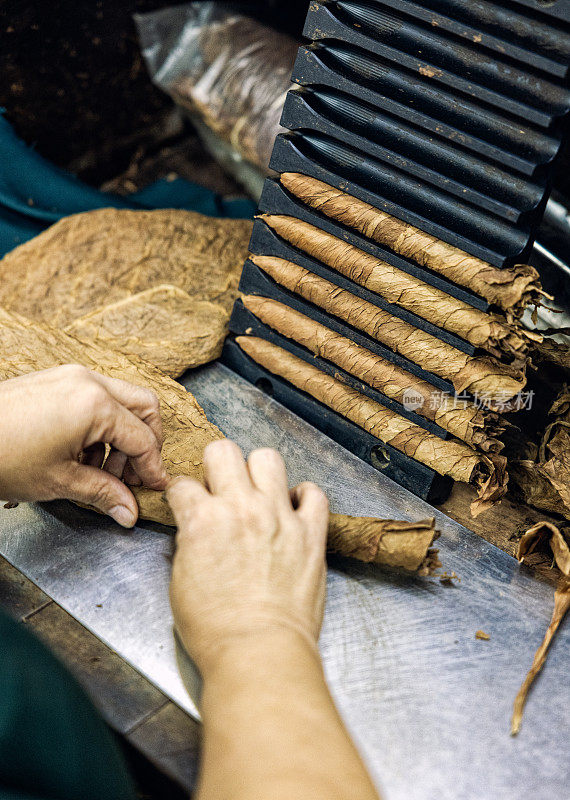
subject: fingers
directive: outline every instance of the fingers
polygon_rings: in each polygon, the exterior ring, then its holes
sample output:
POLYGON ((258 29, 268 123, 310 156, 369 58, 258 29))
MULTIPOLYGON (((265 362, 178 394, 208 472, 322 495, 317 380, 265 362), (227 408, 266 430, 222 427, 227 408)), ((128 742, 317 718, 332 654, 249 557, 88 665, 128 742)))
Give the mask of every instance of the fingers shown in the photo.
POLYGON ((113 475, 121 480, 127 463, 128 457, 123 453, 112 448, 105 462, 104 469, 112 475, 113 475))
POLYGON ((235 443, 227 439, 223 439, 209 444, 204 451, 204 469, 207 486, 212 494, 229 495, 236 495, 252 489, 252 485, 246 464, 240 449, 235 443))
MULTIPOLYGON (((113 400, 108 408, 102 409, 104 431, 102 433, 104 440, 125 456, 129 457, 132 467, 143 483, 150 488, 159 489, 165 488, 168 478, 161 456, 159 444, 153 432, 148 425, 119 403, 113 400)), ((122 460, 117 457, 117 471, 122 460)))
POLYGON ((328 500, 325 494, 316 484, 309 482, 304 482, 293 488, 290 493, 292 502, 297 514, 308 524, 326 532, 328 526, 329 510, 328 500))
POLYGON ((166 494, 167 499, 172 511, 178 528, 191 520, 195 512, 196 506, 211 497, 207 489, 200 483, 190 478, 181 477, 170 481, 167 487, 166 494))
POLYGON ((125 381, 104 376, 98 373, 92 373, 94 379, 104 387, 114 399, 133 413, 152 429, 160 448, 163 442, 162 425, 160 414, 160 407, 158 398, 152 390, 129 383, 125 381))
POLYGON ((96 508, 100 512, 107 514, 124 527, 129 528, 134 526, 138 516, 138 509, 136 501, 129 489, 116 477, 102 470, 93 467, 80 464, 75 464, 70 466, 69 474, 64 479, 65 493, 62 497, 96 508))
POLYGON ((269 496, 278 507, 292 509, 291 500, 289 493, 287 475, 284 462, 278 451, 268 448, 254 450, 250 455, 247 462, 249 472, 252 482, 257 489, 269 496))

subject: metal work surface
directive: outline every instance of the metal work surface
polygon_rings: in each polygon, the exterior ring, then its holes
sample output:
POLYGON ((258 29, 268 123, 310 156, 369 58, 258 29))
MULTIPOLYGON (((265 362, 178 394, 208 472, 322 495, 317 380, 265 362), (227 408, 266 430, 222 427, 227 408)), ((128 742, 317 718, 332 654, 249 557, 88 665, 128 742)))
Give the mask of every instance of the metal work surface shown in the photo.
MULTIPOLYGON (((565 624, 552 648, 546 668, 530 696, 518 739, 508 737, 512 701, 546 629, 553 605, 553 589, 536 580, 507 555, 436 511, 442 536, 438 543, 445 570, 459 574, 460 584, 446 587, 437 580, 409 577, 351 562, 333 561, 328 576, 328 599, 321 644, 328 680, 346 722, 364 752, 386 800, 488 800, 532 797, 536 800, 566 796, 569 777, 567 751, 570 699, 567 653, 570 642, 570 626, 565 624), (478 628, 490 634, 490 641, 475 640, 478 628)), ((0 510, 0 553, 187 711, 195 716, 196 708, 179 674, 167 594, 173 536, 146 523, 127 533, 106 519, 64 503, 0 510)), ((292 483, 312 478, 328 492, 334 510, 356 514, 411 519, 434 515, 433 509, 353 456, 222 366, 216 365, 195 372, 185 381, 213 420, 246 451, 263 444, 277 447, 285 458, 292 483)), ((181 663, 194 697, 190 665, 181 663)))

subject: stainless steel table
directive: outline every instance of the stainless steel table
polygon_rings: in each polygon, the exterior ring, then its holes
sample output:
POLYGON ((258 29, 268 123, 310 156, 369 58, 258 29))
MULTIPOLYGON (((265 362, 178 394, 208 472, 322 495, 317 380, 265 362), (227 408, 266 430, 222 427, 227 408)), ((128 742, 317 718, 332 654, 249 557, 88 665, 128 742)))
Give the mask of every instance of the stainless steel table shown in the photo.
MULTIPOLYGON (((285 458, 292 483, 312 478, 326 489, 334 510, 356 514, 410 519, 436 515, 442 536, 438 543, 445 570, 459 574, 461 582, 453 586, 349 562, 333 561, 329 570, 327 604, 321 649, 330 686, 342 713, 387 800, 487 800, 532 797, 536 800, 567 796, 570 688, 567 663, 570 626, 564 625, 552 649, 544 675, 537 682, 527 706, 521 734, 515 740, 508 737, 512 701, 547 626, 553 604, 553 589, 535 580, 508 555, 432 509, 218 364, 194 372, 184 381, 216 423, 246 451, 265 445, 277 447, 285 458), (490 642, 474 639, 478 628, 490 633, 490 642)), ((127 533, 106 519, 63 503, 0 509, 0 553, 190 715, 198 716, 199 683, 189 661, 176 649, 167 595, 173 537, 166 529, 144 523, 127 533)))

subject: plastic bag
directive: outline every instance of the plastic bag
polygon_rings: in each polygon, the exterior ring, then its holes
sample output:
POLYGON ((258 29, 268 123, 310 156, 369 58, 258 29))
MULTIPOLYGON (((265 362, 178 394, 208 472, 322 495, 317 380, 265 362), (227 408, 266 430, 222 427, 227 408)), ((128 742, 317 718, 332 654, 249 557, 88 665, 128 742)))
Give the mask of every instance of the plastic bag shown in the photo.
POLYGON ((295 40, 270 28, 224 4, 213 2, 196 2, 135 16, 144 59, 154 82, 174 98, 176 102, 197 116, 241 157, 267 172, 275 136, 283 130, 279 124, 286 93, 290 86, 290 77, 298 46, 295 40))

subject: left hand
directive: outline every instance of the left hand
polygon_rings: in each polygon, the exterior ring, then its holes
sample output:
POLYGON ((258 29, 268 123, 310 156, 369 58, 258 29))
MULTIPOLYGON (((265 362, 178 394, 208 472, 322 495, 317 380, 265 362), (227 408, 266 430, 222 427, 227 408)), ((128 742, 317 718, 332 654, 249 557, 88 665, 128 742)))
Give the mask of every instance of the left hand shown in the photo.
POLYGON ((158 399, 152 391, 123 381, 106 377, 78 365, 65 365, 0 382, 0 499, 13 502, 67 499, 91 506, 109 515, 125 527, 132 527, 138 518, 138 506, 132 493, 121 479, 125 468, 130 471, 130 481, 162 491, 168 479, 161 457, 162 433, 158 399), (106 443, 114 448, 102 470, 106 443))

